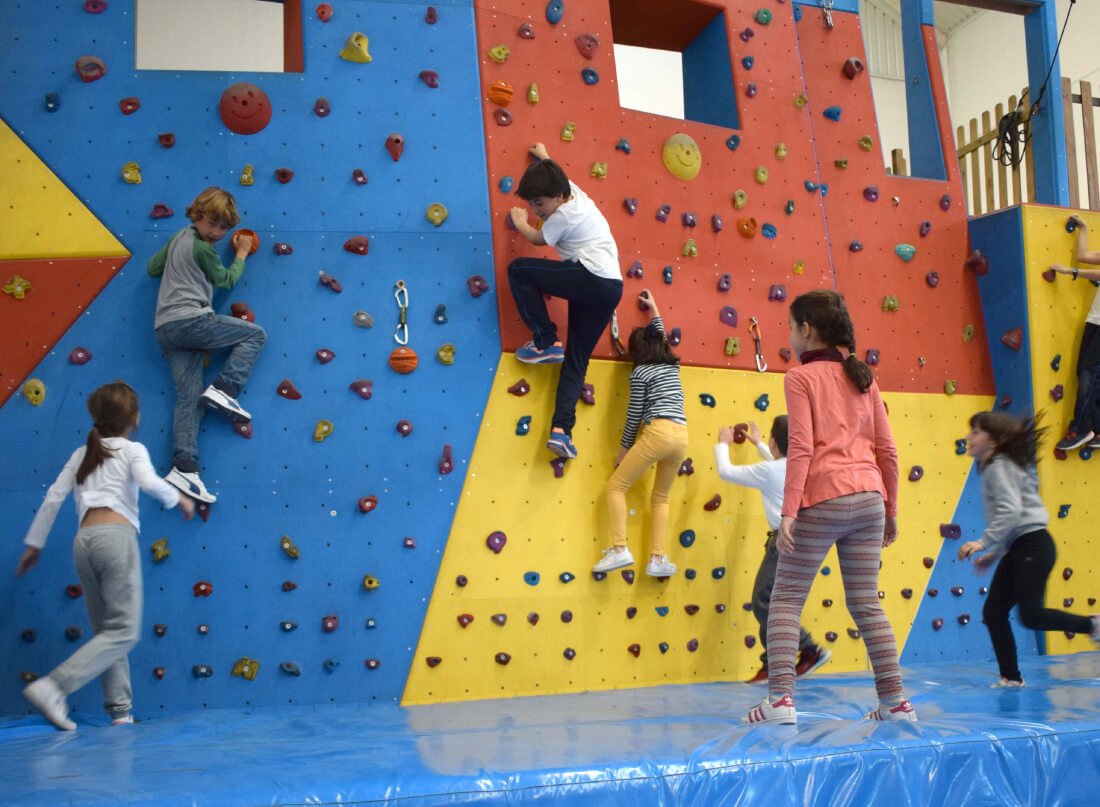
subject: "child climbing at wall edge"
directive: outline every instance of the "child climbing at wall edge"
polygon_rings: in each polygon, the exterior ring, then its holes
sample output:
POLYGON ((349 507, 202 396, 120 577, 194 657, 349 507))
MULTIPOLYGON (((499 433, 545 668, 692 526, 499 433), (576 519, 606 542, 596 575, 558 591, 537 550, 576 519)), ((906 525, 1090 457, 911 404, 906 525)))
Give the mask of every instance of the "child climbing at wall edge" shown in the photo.
POLYGON ((561 260, 524 257, 513 259, 508 268, 509 282, 519 315, 532 333, 533 339, 515 351, 517 360, 532 364, 564 363, 559 378, 547 448, 559 457, 574 458, 578 455, 572 437, 576 408, 591 355, 621 298, 623 286, 616 245, 607 221, 590 198, 566 176, 564 171, 549 155, 543 143, 534 143, 529 150, 535 161, 527 168, 517 187, 516 194, 527 203, 542 225, 540 230, 528 223, 528 211, 519 205, 511 208, 509 215, 516 229, 535 246, 554 246, 561 260), (568 300, 568 328, 564 349, 542 293, 568 300))
MULTIPOLYGON (((763 651, 761 655, 762 667, 747 683, 758 683, 768 680, 767 647, 767 627, 769 608, 779 555, 776 546, 784 489, 788 440, 788 416, 780 415, 774 418, 768 442, 764 442, 759 428, 755 422, 749 420, 746 437, 755 447, 763 461, 748 465, 733 465, 730 460, 730 447, 735 437, 735 427, 727 426, 720 428, 718 441, 714 447, 716 469, 720 478, 727 482, 759 490, 762 497, 768 529, 763 556, 754 581, 752 599, 752 611, 760 626, 759 634, 763 651)), ((817 645, 808 630, 799 625, 798 659, 795 668, 795 678, 808 675, 826 663, 832 652, 817 645)))
POLYGON ((229 289, 236 284, 244 270, 246 258, 252 246, 252 237, 238 233, 230 242, 236 256, 228 268, 222 265, 214 246, 240 219, 232 194, 213 186, 202 191, 185 211, 192 224, 176 233, 148 262, 148 275, 161 278, 154 323, 158 343, 171 368, 176 390, 173 431, 173 468, 165 479, 191 497, 210 504, 216 500, 199 477, 198 428, 206 406, 235 422, 249 422, 252 416, 236 401, 267 338, 263 328, 242 319, 215 314, 212 305, 214 287, 229 289), (206 350, 231 347, 220 374, 204 391, 201 385, 206 350))
POLYGON ((138 397, 129 384, 119 381, 98 388, 88 399, 88 409, 94 421, 85 445, 75 450, 48 491, 23 542, 27 545, 15 571, 18 577, 35 568, 60 506, 72 490, 80 524, 73 545, 74 560, 94 637, 43 678, 39 678, 24 688, 24 695, 57 729, 72 730, 77 726, 68 716, 67 696, 99 675, 104 697, 104 707, 114 726, 131 722, 132 693, 127 655, 139 638, 143 603, 141 567, 137 537, 140 527, 138 515, 138 488, 159 499, 166 508, 179 505, 186 521, 194 515, 194 503, 156 474, 145 446, 128 438, 140 420, 138 397))
POLYGON ((650 557, 645 574, 655 577, 667 577, 676 573, 677 568, 666 555, 665 536, 669 514, 669 493, 687 450, 688 438, 678 358, 671 350, 655 300, 649 290, 643 290, 637 299, 648 309, 651 318, 647 326, 633 329, 628 341, 629 355, 634 364, 630 377, 630 399, 615 470, 606 486, 612 545, 592 569, 597 572, 606 572, 632 565, 634 560, 627 546, 626 533, 627 512, 626 492, 655 463, 656 471, 651 497, 650 557))
POLYGON ((1018 418, 1005 412, 979 412, 970 419, 967 453, 977 460, 982 479, 982 495, 987 527, 980 538, 960 545, 958 559, 971 559, 980 571, 998 562, 983 609, 983 621, 988 628, 1001 676, 991 687, 1017 688, 1025 685, 1018 667, 1016 644, 1008 616, 1012 607, 1018 604, 1020 620, 1026 628, 1038 631, 1068 631, 1087 634, 1100 645, 1100 614, 1089 617, 1043 607, 1045 588, 1056 559, 1055 543, 1047 530, 1048 514, 1039 494, 1038 449, 1044 429, 1038 427, 1036 417, 1018 418))
POLYGON ((820 288, 797 297, 790 306, 790 343, 801 364, 786 373, 784 385, 788 416, 788 453, 783 502, 777 540, 779 558, 768 618, 768 696, 741 719, 742 724, 797 723, 793 692, 799 619, 814 578, 829 549, 836 544, 848 609, 862 636, 873 670, 879 705, 863 716, 865 720, 916 721, 914 706, 904 697, 894 634, 877 596, 881 550, 897 540, 897 453, 881 396, 870 368, 857 358, 854 328, 841 295, 820 288))
MULTIPOLYGON (((1100 448, 1100 290, 1097 290, 1086 318, 1076 368, 1078 384, 1073 417, 1065 437, 1055 446, 1065 452, 1086 446, 1093 449, 1100 448)), ((1087 250, 1087 223, 1078 215, 1071 215, 1070 219, 1075 225, 1076 235, 1075 262, 1100 265, 1100 252, 1087 250)), ((1074 280, 1081 278, 1091 281, 1100 281, 1100 269, 1080 269, 1076 266, 1071 269, 1056 263, 1049 268, 1060 274, 1070 274, 1074 280)))

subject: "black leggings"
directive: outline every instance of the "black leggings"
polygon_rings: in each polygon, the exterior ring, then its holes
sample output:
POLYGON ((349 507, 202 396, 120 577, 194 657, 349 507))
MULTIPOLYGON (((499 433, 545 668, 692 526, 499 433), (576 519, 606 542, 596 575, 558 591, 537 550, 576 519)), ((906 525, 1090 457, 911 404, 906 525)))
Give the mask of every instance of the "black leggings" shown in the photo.
POLYGON ((1018 604, 1020 621, 1028 629, 1039 631, 1066 631, 1089 634, 1092 628, 1091 618, 1056 609, 1046 608, 1043 603, 1047 579, 1055 563, 1056 553, 1054 542, 1045 528, 1019 536, 997 565, 983 610, 983 620, 988 628, 1002 677, 1016 681, 1021 680, 1014 637, 1008 618, 1011 609, 1018 604))

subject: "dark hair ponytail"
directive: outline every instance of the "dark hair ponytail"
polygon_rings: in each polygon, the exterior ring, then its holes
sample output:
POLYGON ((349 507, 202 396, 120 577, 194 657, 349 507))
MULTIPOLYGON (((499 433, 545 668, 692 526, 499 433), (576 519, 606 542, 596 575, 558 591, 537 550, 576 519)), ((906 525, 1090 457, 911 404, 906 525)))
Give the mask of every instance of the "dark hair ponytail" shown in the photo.
POLYGON ((628 341, 628 352, 635 366, 650 364, 676 364, 680 363, 680 357, 673 352, 665 334, 651 321, 647 326, 633 328, 628 341))
POLYGON ((88 434, 85 454, 76 476, 77 483, 81 484, 105 461, 113 456, 113 452, 101 441, 103 437, 121 436, 134 426, 139 411, 137 395, 129 385, 121 381, 99 387, 89 397, 87 406, 93 420, 93 426, 88 434))
POLYGON ((845 373, 860 392, 866 392, 874 381, 873 373, 867 365, 856 356, 856 343, 853 325, 842 296, 834 291, 819 289, 798 296, 791 304, 790 313, 792 320, 797 324, 807 322, 815 329, 821 341, 832 347, 844 347, 850 352, 843 362, 845 373))
POLYGON ((1018 418, 1006 412, 983 411, 973 415, 969 422, 971 427, 980 429, 990 435, 994 445, 993 451, 986 463, 997 454, 1004 454, 1019 466, 1025 468, 1038 463, 1038 452, 1040 443, 1046 431, 1040 424, 1042 413, 1018 418))

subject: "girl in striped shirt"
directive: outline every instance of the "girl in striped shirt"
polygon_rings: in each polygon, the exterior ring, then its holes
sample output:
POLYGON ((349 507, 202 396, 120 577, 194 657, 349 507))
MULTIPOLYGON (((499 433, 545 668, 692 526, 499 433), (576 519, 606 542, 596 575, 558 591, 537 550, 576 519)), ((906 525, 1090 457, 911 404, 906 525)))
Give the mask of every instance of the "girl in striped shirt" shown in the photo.
POLYGON ((651 498, 650 558, 645 573, 654 577, 668 577, 678 570, 668 558, 665 549, 665 535, 669 514, 669 492, 687 450, 688 439, 679 371, 679 359, 670 348, 654 298, 647 289, 639 294, 639 303, 649 310, 651 317, 648 326, 635 328, 629 337, 628 350, 634 365, 630 378, 630 401, 615 470, 607 485, 607 498, 613 546, 604 551, 602 559, 593 566, 595 572, 605 572, 633 565, 634 560, 627 546, 626 533, 626 492, 655 463, 656 473, 651 498))

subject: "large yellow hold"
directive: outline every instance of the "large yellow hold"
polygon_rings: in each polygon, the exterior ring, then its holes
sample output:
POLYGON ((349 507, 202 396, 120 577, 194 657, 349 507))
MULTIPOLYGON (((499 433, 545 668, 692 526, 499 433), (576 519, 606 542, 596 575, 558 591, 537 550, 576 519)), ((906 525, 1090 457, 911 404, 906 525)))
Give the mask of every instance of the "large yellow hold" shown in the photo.
POLYGON ((345 46, 340 53, 340 57, 348 61, 359 63, 369 63, 373 60, 368 51, 368 40, 367 36, 360 32, 354 32, 348 38, 345 46))
POLYGON ((664 144, 662 156, 665 167, 678 179, 687 180, 695 179, 701 168, 701 151, 698 145, 691 136, 683 133, 678 133, 671 136, 664 144))

